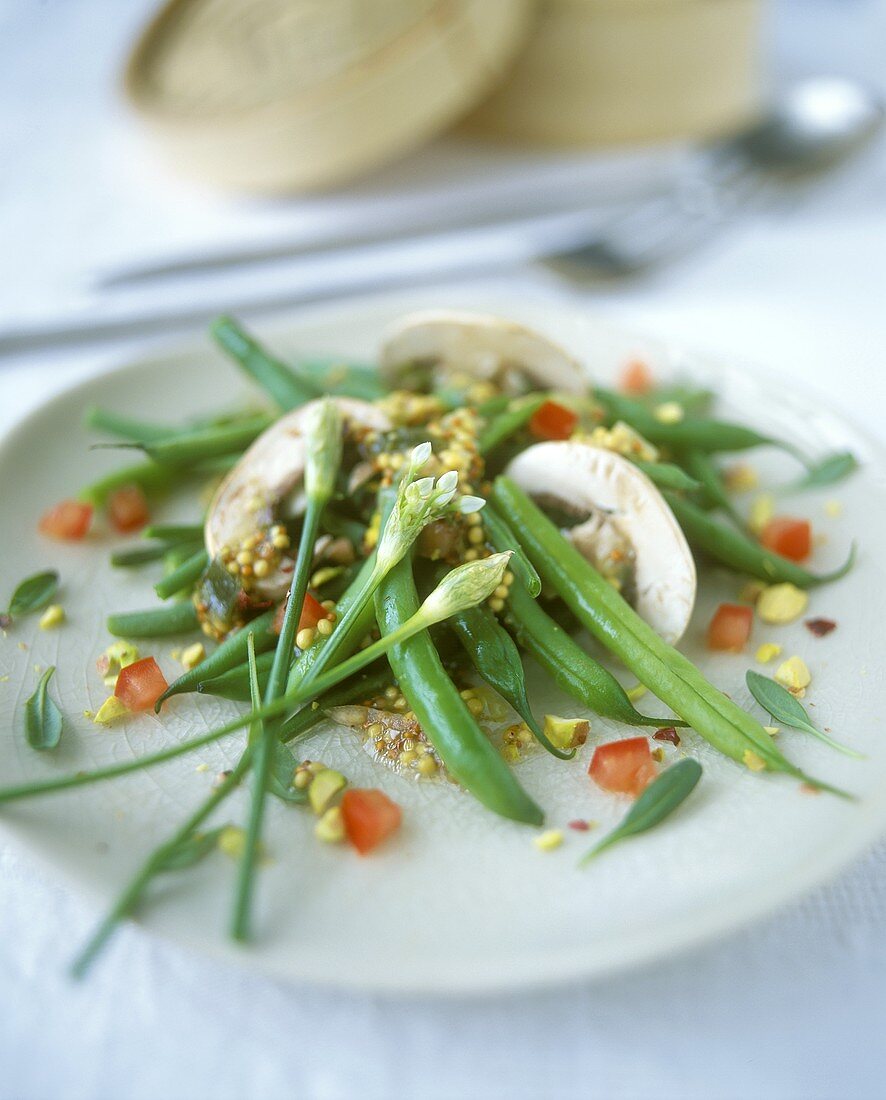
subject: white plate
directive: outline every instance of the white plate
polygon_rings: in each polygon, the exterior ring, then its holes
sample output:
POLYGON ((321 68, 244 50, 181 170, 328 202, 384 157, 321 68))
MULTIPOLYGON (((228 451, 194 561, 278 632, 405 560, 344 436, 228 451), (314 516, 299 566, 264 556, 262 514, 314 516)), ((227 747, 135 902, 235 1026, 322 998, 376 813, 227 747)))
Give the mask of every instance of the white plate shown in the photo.
MULTIPOLYGON (((595 835, 568 831, 564 847, 546 855, 534 849, 532 830, 496 819, 452 786, 408 781, 374 765, 348 732, 330 727, 307 742, 305 754, 339 767, 358 785, 380 785, 404 807, 404 826, 397 839, 369 860, 313 841, 308 813, 273 804, 268 841, 274 860, 261 874, 258 942, 251 949, 235 949, 226 938, 233 867, 219 854, 185 875, 166 878, 142 913, 148 927, 184 943, 259 967, 275 976, 352 987, 406 991, 488 991, 592 976, 671 953, 769 912, 844 866, 886 827, 886 744, 880 732, 876 701, 883 697, 882 627, 886 614, 883 454, 859 433, 831 417, 822 399, 789 397, 773 381, 589 320, 581 312, 524 301, 445 302, 495 310, 541 327, 585 359, 593 375, 606 380, 631 355, 643 353, 660 375, 687 374, 710 379, 724 395, 723 410, 819 452, 852 446, 864 468, 844 485, 785 502, 785 509, 809 515, 826 542, 815 551, 815 568, 829 568, 842 559, 853 536, 861 542, 858 566, 846 580, 813 592, 810 613, 835 618, 839 629, 817 640, 801 624, 773 629, 757 624, 749 657, 710 657, 701 641, 713 604, 737 592, 734 578, 708 579, 684 647, 719 687, 751 706, 743 677, 757 643, 772 639, 807 659, 814 678, 808 701, 816 720, 869 755, 863 763, 848 759, 798 733, 783 732, 778 742, 794 761, 860 795, 856 803, 802 793, 793 780, 749 774, 688 734, 683 745, 705 764, 704 782, 669 823, 578 872, 575 861, 595 835), (844 505, 841 519, 827 518, 822 502, 837 496, 844 505)), ((80 716, 105 698, 93 662, 108 642, 103 623, 107 612, 151 606, 153 571, 110 571, 106 554, 119 540, 98 536, 81 546, 49 543, 34 534, 41 510, 122 459, 110 451, 89 451, 81 415, 91 403, 169 421, 235 402, 249 393, 236 371, 203 341, 76 385, 48 403, 9 434, 0 452, 6 587, 42 566, 62 571, 68 622, 61 630, 40 633, 33 618, 19 623, 0 647, 0 708, 8 734, 0 743, 0 773, 5 783, 121 761, 210 727, 235 709, 201 697, 181 697, 158 718, 144 715, 105 731, 80 716), (37 681, 35 666, 58 665, 53 691, 68 718, 64 745, 53 755, 36 755, 24 742, 21 730, 24 701, 37 681)), ((96 917, 143 858, 207 792, 215 774, 237 756, 237 744, 228 742, 145 773, 1 808, 0 825, 96 901, 96 917)), ((589 817, 608 829, 625 813, 625 803, 596 789, 584 774, 593 743, 629 731, 595 718, 591 742, 572 765, 538 754, 519 767, 519 777, 547 811, 549 826, 589 817)), ((312 311, 270 336, 282 351, 330 351, 370 358, 384 324, 407 309, 431 303, 427 293, 312 311)), ((537 682, 538 710, 579 711, 537 682)), ((156 656, 171 681, 178 670, 166 641, 141 646, 156 656)), ((765 469, 784 478, 797 474, 790 459, 768 455, 765 469)), ((194 502, 177 502, 162 518, 194 516, 194 502)), ((245 804, 238 794, 223 817, 240 822, 245 804)))

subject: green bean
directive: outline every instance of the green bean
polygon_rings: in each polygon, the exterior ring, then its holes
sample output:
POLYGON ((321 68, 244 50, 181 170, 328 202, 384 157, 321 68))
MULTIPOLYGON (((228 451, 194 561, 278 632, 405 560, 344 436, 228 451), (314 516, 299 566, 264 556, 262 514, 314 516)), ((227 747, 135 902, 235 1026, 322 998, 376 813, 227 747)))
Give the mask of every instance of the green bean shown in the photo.
MULTIPOLYGON (((188 555, 185 560, 154 586, 155 593, 162 599, 167 599, 185 590, 190 590, 196 582, 201 577, 209 562, 209 553, 202 548, 188 555)), ((186 548, 186 543, 181 545, 186 548)))
POLYGON ((170 543, 202 542, 204 537, 204 524, 185 525, 175 524, 157 524, 146 527, 141 536, 148 539, 152 538, 164 540, 170 543))
POLYGON ((636 710, 616 677, 578 645, 568 633, 549 616, 529 594, 520 582, 516 580, 511 587, 506 607, 506 621, 514 631, 518 642, 552 677, 559 688, 601 716, 634 726, 685 726, 683 721, 645 716, 636 710))
POLYGON ((687 417, 678 423, 662 423, 640 402, 616 393, 597 388, 594 395, 611 418, 623 420, 640 433, 649 442, 676 450, 690 449, 710 453, 739 451, 761 446, 772 446, 788 451, 806 466, 806 460, 794 445, 761 434, 742 425, 716 419, 687 417))
POLYGON ((481 454, 487 454, 522 428, 547 399, 546 393, 513 400, 507 408, 490 419, 480 434, 478 448, 481 454))
POLYGON ((336 511, 333 507, 327 507, 324 513, 323 526, 326 531, 335 537, 346 537, 353 545, 358 546, 362 543, 366 527, 357 521, 336 511))
POLYGON ((197 613, 192 603, 187 602, 146 610, 112 614, 107 618, 107 629, 113 636, 125 638, 149 638, 188 633, 197 629, 199 625, 197 613))
POLYGON ((138 444, 153 461, 163 467, 189 466, 206 460, 240 453, 268 428, 272 421, 263 415, 245 422, 224 427, 199 429, 163 440, 138 444))
POLYGON ((644 403, 649 407, 655 407, 667 402, 675 402, 681 406, 685 414, 693 416, 705 416, 709 411, 716 395, 713 390, 677 382, 655 387, 647 396, 644 403))
MULTIPOLYGON (((483 401, 475 407, 475 411, 479 416, 487 419, 505 410, 512 399, 506 394, 500 394, 483 401)), ((459 401, 456 405, 463 405, 464 401, 459 401)))
POLYGON ((761 725, 707 681, 686 657, 663 641, 590 564, 514 483, 500 476, 494 485, 493 500, 508 513, 519 539, 546 582, 556 589, 586 628, 648 687, 719 751, 747 765, 759 762, 771 770, 782 772, 838 794, 845 794, 805 775, 781 754, 761 725))
POLYGON ((110 564, 116 568, 128 568, 138 566, 159 560, 165 556, 173 547, 168 541, 145 545, 139 545, 112 552, 110 556, 110 564))
MULTIPOLYGON (((688 451, 682 458, 689 473, 698 480, 704 502, 724 511, 737 526, 743 527, 744 523, 734 506, 718 469, 709 455, 698 451, 688 451)), ((677 485, 665 488, 678 489, 677 485)))
POLYGON ((182 693, 196 691, 201 680, 209 680, 241 665, 245 668, 249 634, 253 632, 256 653, 263 653, 276 647, 278 635, 271 630, 276 612, 272 609, 230 635, 208 656, 198 665, 187 671, 167 688, 155 705, 155 711, 159 713, 164 701, 170 697, 182 693))
POLYGON ((368 364, 352 364, 344 363, 339 359, 326 359, 324 360, 300 360, 295 369, 308 379, 324 394, 336 396, 343 396, 370 402, 385 396, 390 392, 376 367, 368 364))
POLYGON ((85 418, 86 427, 137 442, 154 441, 169 438, 177 430, 166 425, 142 421, 98 407, 91 407, 87 412, 85 418))
POLYGON ((532 597, 537 597, 541 591, 541 581, 536 570, 527 557, 514 534, 493 506, 487 503, 482 512, 483 525, 488 538, 495 550, 502 552, 511 550, 513 554, 510 563, 510 569, 532 597))
POLYGON ((322 395, 322 391, 309 379, 272 356, 232 318, 223 315, 212 324, 210 331, 217 344, 272 398, 282 411, 288 411, 322 395))
POLYGON ((560 759, 568 760, 573 758, 576 750, 564 751, 553 744, 536 722, 527 697, 524 671, 519 652, 512 638, 487 608, 478 606, 453 616, 449 622, 468 657, 483 680, 505 699, 524 721, 541 745, 552 755, 560 759))
MULTIPOLYGON (((429 740, 434 746, 452 776, 489 809, 507 818, 536 825, 543 821, 543 813, 518 784, 502 758, 480 728, 444 669, 428 633, 425 629, 403 644, 395 644, 388 653, 388 659, 398 683, 429 740)), ((375 601, 378 624, 384 636, 394 632, 418 609, 419 602, 409 560, 404 559, 392 569, 377 591, 375 601)))
MULTIPOLYGON (((199 681, 196 688, 199 693, 237 701, 249 702, 251 700, 249 672, 248 665, 243 664, 214 677, 199 681)), ((263 693, 274 658, 273 650, 263 653, 256 658, 256 667, 260 687, 263 693)))
POLYGON ((800 588, 809 588, 841 578, 851 569, 855 559, 854 544, 845 563, 829 573, 816 575, 790 560, 768 550, 745 534, 721 523, 690 502, 673 494, 664 493, 669 505, 692 547, 704 553, 736 572, 754 577, 769 583, 788 582, 800 588))
POLYGON ((177 472, 151 462, 145 462, 121 468, 98 479, 80 491, 79 499, 87 502, 98 508, 104 506, 110 494, 121 487, 136 485, 148 492, 167 489, 181 479, 177 472))
POLYGON ((678 466, 671 463, 653 462, 631 459, 632 463, 645 474, 657 487, 683 491, 695 491, 701 488, 701 483, 678 466))

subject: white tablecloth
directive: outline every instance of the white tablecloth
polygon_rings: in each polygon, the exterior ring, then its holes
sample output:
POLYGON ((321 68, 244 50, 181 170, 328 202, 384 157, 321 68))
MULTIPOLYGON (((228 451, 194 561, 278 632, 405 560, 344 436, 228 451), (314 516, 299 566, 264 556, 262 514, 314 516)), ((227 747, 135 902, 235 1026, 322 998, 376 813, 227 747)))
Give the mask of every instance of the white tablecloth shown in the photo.
MULTIPOLYGON (((735 937, 640 971, 570 990, 477 1001, 405 1001, 287 987, 208 961, 126 927, 87 983, 72 987, 62 972, 97 915, 11 847, 0 843, 0 1098, 183 1098, 518 1097, 872 1097, 883 1095, 886 992, 886 844, 881 844, 834 883, 735 937)), ((505 282, 518 293, 566 295, 686 342, 748 356, 832 394, 832 402, 886 440, 883 357, 886 278, 886 155, 881 148, 790 209, 756 217, 678 267, 629 287, 585 294, 542 271, 519 271, 505 282)), ((177 211, 156 220, 174 246, 265 232, 288 213, 233 209, 176 191, 171 181, 132 181, 133 169, 96 174, 111 153, 107 130, 69 129, 102 102, 92 85, 75 79, 100 70, 76 56, 94 46, 89 39, 71 40, 70 8, 80 8, 79 22, 120 42, 136 17, 116 4, 77 5, 42 4, 29 14, 0 9, 9 94, 0 95, 0 127, 26 156, 5 163, 0 184, 2 239, 40 251, 19 281, 5 250, 4 317, 65 301, 80 274, 111 255, 83 244, 100 204, 85 197, 90 179, 104 179, 103 210, 177 211), (36 189, 60 219, 58 235, 40 225, 36 189), (57 179, 46 179, 55 155, 80 157, 81 171, 57 164, 57 179), (32 147, 42 126, 53 142, 37 154, 32 147)), ((882 4, 807 0, 778 5, 779 49, 784 65, 879 74, 886 23, 882 4)), ((122 346, 28 359, 0 371, 0 427, 74 376, 127 353, 122 346)), ((94 227, 105 243, 127 230, 123 223, 112 233, 94 227)), ((113 52, 105 46, 100 76, 109 71, 113 52)), ((146 237, 133 229, 133 249, 146 237)))

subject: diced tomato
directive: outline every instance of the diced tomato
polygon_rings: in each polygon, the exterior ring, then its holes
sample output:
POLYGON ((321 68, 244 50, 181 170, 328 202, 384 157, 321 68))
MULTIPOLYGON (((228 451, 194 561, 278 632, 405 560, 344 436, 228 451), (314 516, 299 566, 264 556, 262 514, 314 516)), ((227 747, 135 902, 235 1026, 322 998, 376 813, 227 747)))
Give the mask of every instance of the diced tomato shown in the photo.
POLYGON ((150 709, 167 688, 168 684, 154 657, 148 657, 137 661, 121 669, 116 682, 114 694, 129 710, 136 712, 150 709))
POLYGON ((560 441, 569 439, 578 423, 578 415, 570 409, 555 401, 545 401, 535 412, 529 420, 529 430, 537 438, 554 441, 560 441))
POLYGON ((750 638, 753 620, 753 608, 749 606, 724 603, 719 605, 712 618, 708 628, 707 639, 708 648, 719 651, 738 652, 742 651, 750 638))
POLYGON ((106 505, 109 519, 113 527, 120 533, 132 532, 145 526, 150 518, 148 503, 144 493, 139 485, 127 485, 115 490, 109 494, 106 505))
POLYGON ((795 562, 800 562, 809 557, 812 547, 811 525, 808 521, 787 517, 775 517, 766 524, 760 536, 763 546, 795 562))
POLYGON ((92 518, 94 508, 90 504, 72 500, 64 500, 51 508, 41 516, 38 527, 41 533, 53 538, 63 540, 80 540, 87 534, 92 518))
POLYGON ((652 390, 654 383, 652 375, 647 365, 642 360, 633 360, 626 365, 621 374, 619 386, 622 392, 635 396, 645 396, 652 390))
POLYGON ((366 855, 380 844, 400 827, 402 816, 401 808, 378 789, 346 789, 341 801, 341 809, 345 832, 349 841, 361 855, 366 855))
POLYGON ((648 740, 644 737, 634 737, 597 746, 591 760, 588 773, 597 785, 608 791, 637 797, 656 776, 658 769, 651 752, 648 740))
MULTIPOLYGON (((306 628, 314 628, 321 619, 327 619, 331 617, 331 612, 325 608, 311 593, 307 591, 303 604, 298 626, 299 631, 306 628)), ((281 633, 286 606, 286 600, 278 608, 271 629, 277 634, 281 633)))

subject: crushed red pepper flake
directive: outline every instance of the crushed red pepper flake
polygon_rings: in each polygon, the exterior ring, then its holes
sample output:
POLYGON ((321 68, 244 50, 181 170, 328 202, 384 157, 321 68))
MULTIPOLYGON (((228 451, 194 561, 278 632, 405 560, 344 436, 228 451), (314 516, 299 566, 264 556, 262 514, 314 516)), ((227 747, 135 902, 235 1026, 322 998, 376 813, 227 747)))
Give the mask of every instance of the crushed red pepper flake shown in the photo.
POLYGON ((568 828, 578 831, 589 831, 590 825, 587 820, 579 819, 575 819, 568 823, 568 828))
POLYGON ((681 742, 680 736, 674 727, 667 727, 657 730, 653 735, 654 740, 669 742, 675 746, 679 746, 681 742))
POLYGON ((804 621, 807 628, 815 637, 823 637, 833 631, 837 627, 837 623, 832 620, 824 618, 815 618, 804 621))

